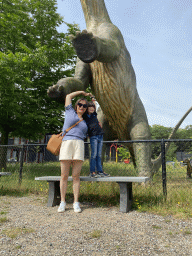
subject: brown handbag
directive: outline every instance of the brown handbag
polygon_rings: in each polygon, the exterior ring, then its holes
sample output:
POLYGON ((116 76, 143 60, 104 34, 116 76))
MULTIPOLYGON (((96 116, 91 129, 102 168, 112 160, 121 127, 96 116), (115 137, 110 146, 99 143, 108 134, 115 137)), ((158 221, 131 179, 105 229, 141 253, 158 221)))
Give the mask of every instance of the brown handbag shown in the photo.
POLYGON ((67 129, 66 128, 66 132, 63 136, 62 133, 64 132, 62 132, 59 134, 53 134, 49 140, 47 144, 47 145, 46 149, 52 153, 53 155, 58 156, 59 154, 62 141, 63 138, 69 130, 70 130, 83 120, 84 119, 80 120, 76 123, 67 129))

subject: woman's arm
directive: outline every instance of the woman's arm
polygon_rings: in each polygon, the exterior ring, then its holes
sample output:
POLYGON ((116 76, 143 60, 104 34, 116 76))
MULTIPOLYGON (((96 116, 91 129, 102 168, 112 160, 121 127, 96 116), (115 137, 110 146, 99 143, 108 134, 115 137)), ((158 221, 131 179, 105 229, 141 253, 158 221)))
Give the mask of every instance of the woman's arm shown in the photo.
POLYGON ((71 104, 72 103, 72 99, 77 96, 81 94, 85 96, 89 96, 89 93, 87 93, 83 91, 75 91, 77 92, 73 92, 71 93, 66 95, 65 102, 65 106, 67 106, 71 104))

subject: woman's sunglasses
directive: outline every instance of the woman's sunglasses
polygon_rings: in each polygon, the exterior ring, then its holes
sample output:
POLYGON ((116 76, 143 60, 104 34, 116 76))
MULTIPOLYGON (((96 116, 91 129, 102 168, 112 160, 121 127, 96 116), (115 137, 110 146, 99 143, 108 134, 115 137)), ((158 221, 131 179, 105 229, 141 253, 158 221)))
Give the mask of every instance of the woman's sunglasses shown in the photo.
POLYGON ((80 107, 84 106, 83 107, 83 108, 87 108, 87 104, 78 103, 77 105, 80 107))

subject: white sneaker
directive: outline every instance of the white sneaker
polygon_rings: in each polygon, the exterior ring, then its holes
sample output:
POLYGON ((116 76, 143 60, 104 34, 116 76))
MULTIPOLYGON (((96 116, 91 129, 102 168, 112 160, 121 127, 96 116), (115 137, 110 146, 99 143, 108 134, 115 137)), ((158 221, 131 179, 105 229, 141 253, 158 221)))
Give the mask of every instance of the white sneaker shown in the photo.
POLYGON ((66 203, 67 202, 61 202, 58 209, 58 212, 61 213, 65 211, 66 203))
POLYGON ((76 213, 80 213, 81 212, 81 208, 80 207, 79 202, 74 202, 76 203, 73 203, 74 212, 76 213))

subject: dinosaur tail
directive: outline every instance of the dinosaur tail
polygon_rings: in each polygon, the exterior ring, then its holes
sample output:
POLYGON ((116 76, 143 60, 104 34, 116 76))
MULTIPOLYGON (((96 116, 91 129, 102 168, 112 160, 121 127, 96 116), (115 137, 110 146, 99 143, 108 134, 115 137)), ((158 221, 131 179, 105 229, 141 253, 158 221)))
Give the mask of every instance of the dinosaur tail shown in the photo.
MULTIPOLYGON (((168 139, 168 140, 173 139, 178 129, 184 120, 192 110, 192 107, 189 108, 189 109, 183 116, 174 128, 168 139)), ((159 169, 161 165, 161 154, 162 156, 161 152, 157 159, 152 159, 152 175, 153 175, 158 172, 159 169)), ((168 150, 171 144, 171 143, 169 140, 167 143, 166 141, 165 148, 165 152, 166 154, 168 150)))

